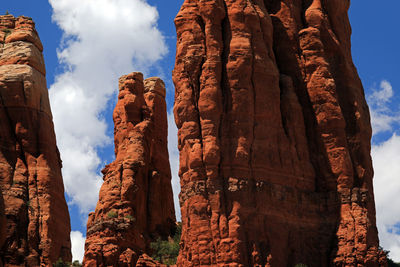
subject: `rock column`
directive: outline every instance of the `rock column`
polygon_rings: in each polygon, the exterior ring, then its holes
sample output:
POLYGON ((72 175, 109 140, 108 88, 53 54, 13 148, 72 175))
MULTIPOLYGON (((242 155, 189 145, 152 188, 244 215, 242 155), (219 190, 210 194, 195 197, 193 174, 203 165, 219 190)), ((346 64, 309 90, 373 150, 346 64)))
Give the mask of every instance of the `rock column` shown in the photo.
POLYGON ((95 212, 90 214, 87 226, 87 236, 83 266, 137 266, 159 266, 146 254, 150 254, 150 242, 158 237, 165 238, 173 234, 175 227, 175 219, 171 181, 171 175, 167 147, 167 119, 164 83, 158 78, 151 78, 144 80, 142 73, 131 73, 120 78, 118 101, 113 114, 114 123, 115 161, 103 168, 104 182, 99 193, 99 200, 95 212))
POLYGON ((62 165, 57 147, 49 101, 45 75, 45 66, 42 53, 43 47, 35 29, 35 23, 29 17, 20 17, 16 18, 10 15, 0 16, 0 182, 3 194, 7 228, 4 243, 1 244, 0 257, 5 266, 48 266, 60 259, 71 262, 70 221, 67 205, 64 196, 64 189, 61 171, 62 165))
POLYGON ((301 263, 311 266, 380 266, 385 264, 384 252, 380 251, 376 226, 372 179, 373 173, 370 154, 371 129, 369 112, 365 99, 362 85, 352 62, 350 47, 350 27, 347 14, 349 0, 261 0, 257 1, 239 0, 186 0, 175 20, 178 35, 176 62, 173 77, 176 89, 174 112, 179 135, 182 227, 181 249, 178 261, 178 266, 294 266, 301 263))

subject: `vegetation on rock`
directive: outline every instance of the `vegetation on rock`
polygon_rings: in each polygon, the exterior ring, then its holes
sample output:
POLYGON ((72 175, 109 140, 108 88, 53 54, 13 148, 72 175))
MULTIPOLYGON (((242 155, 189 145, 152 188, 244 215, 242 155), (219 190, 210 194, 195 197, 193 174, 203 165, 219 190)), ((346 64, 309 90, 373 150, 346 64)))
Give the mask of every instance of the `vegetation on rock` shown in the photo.
POLYGON ((150 246, 153 251, 152 258, 164 264, 168 265, 172 265, 176 264, 178 253, 179 255, 180 241, 182 228, 182 224, 181 223, 177 223, 176 231, 173 237, 169 237, 168 240, 162 240, 159 236, 155 242, 151 242, 150 246))
POLYGON ((386 266, 391 267, 400 267, 400 263, 399 262, 395 262, 389 257, 390 251, 387 250, 383 250, 383 248, 380 247, 381 251, 382 249, 386 255, 387 259, 387 263, 388 265, 386 266))
POLYGON ((388 267, 400 267, 400 263, 397 263, 392 260, 389 258, 388 259, 388 267))
POLYGON ((108 212, 107 215, 108 218, 116 218, 118 216, 116 212, 112 210, 113 211, 108 212))
POLYGON ((63 262, 61 258, 59 259, 58 259, 56 263, 53 264, 53 267, 80 267, 83 265, 77 260, 75 260, 75 261, 71 263, 67 262, 63 262))

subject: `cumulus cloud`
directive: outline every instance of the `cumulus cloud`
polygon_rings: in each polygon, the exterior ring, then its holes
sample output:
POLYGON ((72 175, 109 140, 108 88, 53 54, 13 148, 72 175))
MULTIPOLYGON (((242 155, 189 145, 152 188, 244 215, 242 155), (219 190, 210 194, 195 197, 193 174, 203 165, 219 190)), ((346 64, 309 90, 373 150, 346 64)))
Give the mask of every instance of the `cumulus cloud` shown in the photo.
POLYGON ((58 52, 59 61, 64 67, 64 72, 57 76, 49 91, 58 143, 63 163, 63 173, 66 190, 73 204, 77 204, 83 214, 93 209, 98 197, 98 193, 102 180, 98 171, 102 162, 97 149, 111 143, 112 139, 107 134, 107 124, 101 114, 107 109, 107 103, 117 90, 117 83, 118 77, 133 71, 141 71, 146 73, 150 66, 160 59, 167 51, 163 36, 157 28, 158 13, 156 9, 143 0, 48 0, 53 9, 53 19, 63 32, 63 39, 58 52))
POLYGON ((372 93, 371 98, 371 99, 373 102, 377 102, 377 104, 382 106, 383 108, 384 106, 384 104, 388 102, 393 96, 393 89, 391 83, 385 80, 382 80, 380 84, 380 90, 376 90, 372 93))
POLYGON ((70 235, 71 239, 71 248, 73 261, 79 260, 77 261, 81 262, 83 261, 84 253, 85 238, 80 231, 72 231, 70 235))
POLYGON ((381 246, 386 250, 390 251, 390 257, 395 261, 400 261, 400 230, 399 226, 400 220, 400 185, 400 180, 398 174, 400 171, 400 153, 400 137, 393 131, 400 122, 400 118, 397 111, 391 110, 390 104, 394 96, 394 92, 391 84, 384 79, 380 84, 380 90, 375 90, 367 97, 371 112, 371 118, 374 136, 385 131, 393 134, 390 138, 373 144, 372 149, 372 153, 374 172, 374 186, 377 215, 377 223, 381 246))
POLYGON ((395 261, 400 261, 400 234, 400 229, 398 225, 400 222, 400 180, 399 176, 400 170, 400 153, 400 136, 394 134, 390 139, 378 145, 374 145, 372 149, 373 164, 375 173, 374 186, 377 215, 377 222, 380 236, 381 246, 386 250, 390 250, 390 257, 395 261))
POLYGON ((174 195, 175 214, 178 221, 182 220, 181 219, 181 213, 179 203, 180 181, 178 174, 179 170, 179 160, 178 139, 177 134, 178 130, 175 123, 173 111, 172 110, 168 112, 168 149, 172 175, 172 187, 174 195))
POLYGON ((398 113, 392 111, 387 105, 391 102, 394 95, 393 89, 391 83, 385 80, 381 81, 381 82, 378 90, 373 90, 372 94, 369 95, 367 99, 370 106, 371 112, 371 118, 372 126, 374 134, 392 131, 394 125, 400 123, 400 117, 398 113))

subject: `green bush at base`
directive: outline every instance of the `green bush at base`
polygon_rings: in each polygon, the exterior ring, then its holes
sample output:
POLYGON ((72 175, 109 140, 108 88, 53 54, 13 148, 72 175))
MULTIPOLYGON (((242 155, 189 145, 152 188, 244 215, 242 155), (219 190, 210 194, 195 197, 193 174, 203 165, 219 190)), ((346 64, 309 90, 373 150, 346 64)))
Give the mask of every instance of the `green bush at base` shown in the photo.
POLYGON ((171 239, 171 237, 167 240, 163 240, 159 237, 155 242, 151 242, 150 247, 153 251, 152 258, 164 264, 168 265, 172 265, 176 264, 177 257, 179 253, 181 233, 181 223, 178 223, 177 226, 176 231, 173 237, 171 239))

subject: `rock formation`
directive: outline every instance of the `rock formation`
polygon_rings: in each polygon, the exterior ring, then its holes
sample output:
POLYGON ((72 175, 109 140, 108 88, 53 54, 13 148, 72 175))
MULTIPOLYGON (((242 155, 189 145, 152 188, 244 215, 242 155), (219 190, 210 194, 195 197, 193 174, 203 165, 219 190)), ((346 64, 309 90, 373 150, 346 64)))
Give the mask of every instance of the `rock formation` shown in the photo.
POLYGON ((176 88, 174 112, 179 132, 182 228, 182 237, 178 266, 294 266, 301 263, 311 266, 385 266, 385 256, 378 246, 372 179, 373 175, 370 153, 371 132, 369 111, 365 99, 362 85, 351 59, 350 38, 351 32, 347 12, 350 0, 259 0, 255 1, 239 0, 186 0, 175 20, 178 35, 176 63, 173 77, 176 88))
POLYGON ((15 18, 10 15, 0 16, 0 184, 4 200, 7 229, 4 242, 1 242, 0 257, 5 266, 49 266, 60 258, 65 261, 71 261, 70 224, 68 209, 64 196, 64 190, 61 172, 61 161, 57 147, 49 101, 45 75, 45 66, 42 54, 43 47, 35 29, 35 24, 30 18, 24 17, 15 18))
MULTIPOLYGON (((2 193, 1 186, 0 187, 0 248, 3 247, 4 242, 6 237, 6 219, 5 212, 4 201, 2 193)), ((0 267, 3 267, 3 263, 1 257, 0 260, 0 267)))
POLYGON ((175 229, 175 219, 171 181, 171 173, 169 163, 167 147, 167 118, 165 98, 166 93, 164 84, 159 78, 150 78, 143 81, 142 73, 132 73, 120 78, 118 101, 113 114, 114 123, 115 161, 108 165, 102 170, 104 182, 100 190, 98 203, 95 212, 90 214, 87 225, 87 235, 85 250, 84 266, 136 266, 155 266, 153 261, 145 253, 150 253, 149 242, 158 237, 167 237, 172 234, 175 229))

